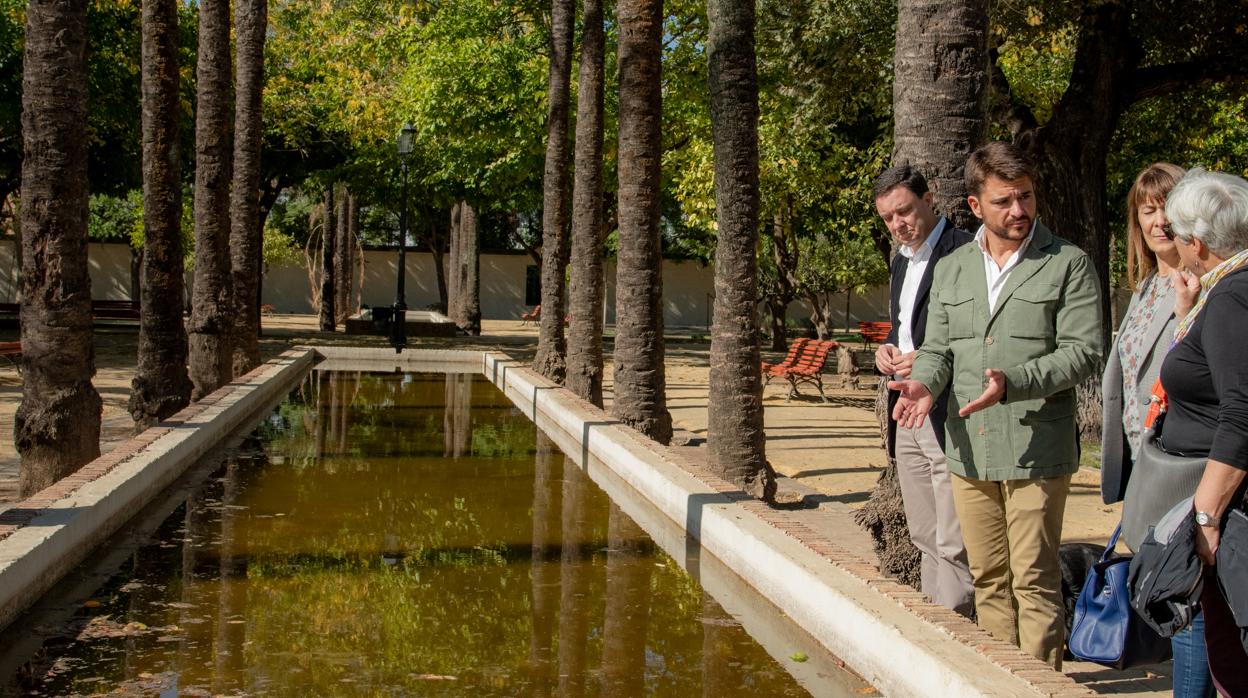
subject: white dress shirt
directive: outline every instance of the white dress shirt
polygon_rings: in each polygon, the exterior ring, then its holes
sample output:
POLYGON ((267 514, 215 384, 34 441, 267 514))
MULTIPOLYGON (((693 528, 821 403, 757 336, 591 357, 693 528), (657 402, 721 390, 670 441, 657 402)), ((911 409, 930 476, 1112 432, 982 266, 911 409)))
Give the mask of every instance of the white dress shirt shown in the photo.
POLYGON ((1036 221, 1033 225, 1027 237, 1020 246, 1006 261, 1004 265, 999 266, 988 251, 985 235, 985 228, 981 225, 976 234, 974 240, 983 253, 990 313, 994 312, 996 303, 1001 291, 1007 282, 1009 274, 1021 260, 1034 235, 1036 221))
POLYGON ((922 245, 915 251, 906 246, 902 246, 898 253, 908 259, 903 283, 899 294, 898 333, 898 347, 903 354, 915 351, 912 329, 912 323, 916 308, 919 286, 930 261, 934 248, 938 242, 948 219, 941 217, 922 245))

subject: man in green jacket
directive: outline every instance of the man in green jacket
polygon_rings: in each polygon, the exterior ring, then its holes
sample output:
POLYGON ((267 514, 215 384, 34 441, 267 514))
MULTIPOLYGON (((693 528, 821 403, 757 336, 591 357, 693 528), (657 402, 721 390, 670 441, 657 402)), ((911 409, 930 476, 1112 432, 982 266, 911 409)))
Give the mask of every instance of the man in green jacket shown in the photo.
POLYGON ((1013 145, 994 141, 975 151, 966 164, 968 203, 982 223, 974 241, 947 256, 936 266, 925 338, 908 379, 888 384, 902 394, 893 412, 900 425, 921 424, 936 396, 949 389, 946 449, 955 501, 974 582, 979 625, 1060 669, 1065 627, 1058 552, 1064 511, 1071 475, 1079 468, 1075 387, 1097 370, 1103 349, 1098 278, 1087 255, 1037 222, 1033 170, 1027 155, 1013 145))

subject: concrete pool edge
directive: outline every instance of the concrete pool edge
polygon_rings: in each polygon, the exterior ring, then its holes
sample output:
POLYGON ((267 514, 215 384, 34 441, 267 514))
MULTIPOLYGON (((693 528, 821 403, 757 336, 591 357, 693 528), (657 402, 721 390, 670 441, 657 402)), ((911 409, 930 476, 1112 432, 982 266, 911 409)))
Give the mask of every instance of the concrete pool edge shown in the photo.
POLYGON ((480 369, 516 406, 555 439, 572 459, 582 465, 589 456, 604 464, 696 539, 702 549, 714 555, 855 671, 887 694, 942 696, 1043 696, 1092 695, 1091 691, 1006 642, 999 641, 960 616, 925 600, 922 594, 880 574, 873 565, 841 549, 835 542, 801 524, 801 511, 777 510, 743 496, 739 489, 674 452, 648 440, 503 353, 482 352, 480 369))
POLYGON ((212 448, 294 386, 316 359, 316 352, 307 348, 292 348, 187 407, 168 420, 145 430, 48 488, 27 499, 0 515, 0 614, 0 628, 6 627, 114 532, 212 448))

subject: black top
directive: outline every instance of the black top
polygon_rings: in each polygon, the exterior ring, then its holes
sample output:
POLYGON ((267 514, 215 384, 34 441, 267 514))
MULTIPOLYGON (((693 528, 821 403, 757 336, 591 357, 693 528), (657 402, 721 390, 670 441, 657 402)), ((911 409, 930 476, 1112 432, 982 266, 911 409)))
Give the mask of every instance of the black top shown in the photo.
POLYGON ((1164 361, 1159 375, 1171 401, 1162 429, 1162 445, 1170 452, 1207 457, 1241 469, 1248 469, 1248 272, 1247 268, 1227 275, 1213 288, 1203 309, 1182 341, 1171 350, 1164 361))

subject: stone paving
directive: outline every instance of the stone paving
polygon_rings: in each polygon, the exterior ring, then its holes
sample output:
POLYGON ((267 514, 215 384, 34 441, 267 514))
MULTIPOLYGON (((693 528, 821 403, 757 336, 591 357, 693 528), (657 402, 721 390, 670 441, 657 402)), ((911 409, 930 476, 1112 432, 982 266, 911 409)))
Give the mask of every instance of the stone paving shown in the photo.
MULTIPOLYGON (((787 386, 772 384, 764 391, 768 457, 778 472, 785 476, 781 489, 785 497, 818 507, 813 511, 803 510, 802 527, 820 537, 827 536, 857 556, 873 560, 869 537, 851 521, 852 509, 864 502, 885 461, 872 409, 874 390, 829 390, 828 404, 808 395, 786 402, 787 386)), ((678 451, 692 463, 704 462, 709 347, 704 343, 705 329, 674 329, 667 350, 668 403, 676 425, 688 443, 678 451)), ((100 450, 107 452, 122 444, 131 445, 132 425, 125 407, 133 374, 137 328, 111 326, 97 331, 97 387, 105 401, 100 450)), ((1117 507, 1106 507, 1099 502, 1097 472, 1086 469, 1077 475, 1066 514, 1065 541, 1103 542, 1119 516, 1117 507)), ((1169 665, 1117 673, 1089 663, 1067 662, 1065 673, 1096 693, 1131 695, 1162 695, 1169 692, 1169 665)), ((385 345, 384 339, 317 332, 315 316, 266 316, 262 351, 267 359, 293 344, 316 343, 385 345)), ((536 344, 537 328, 512 321, 485 321, 481 338, 411 340, 413 346, 433 348, 499 349, 521 359, 531 356, 536 344)), ((14 414, 21 397, 21 376, 14 366, 0 366, 0 430, 7 438, 0 439, 0 513, 10 506, 16 494, 17 457, 11 439, 14 414)), ((0 341, 16 339, 16 330, 1 330, 0 341)), ((608 366, 606 391, 609 407, 610 389, 608 366)))

